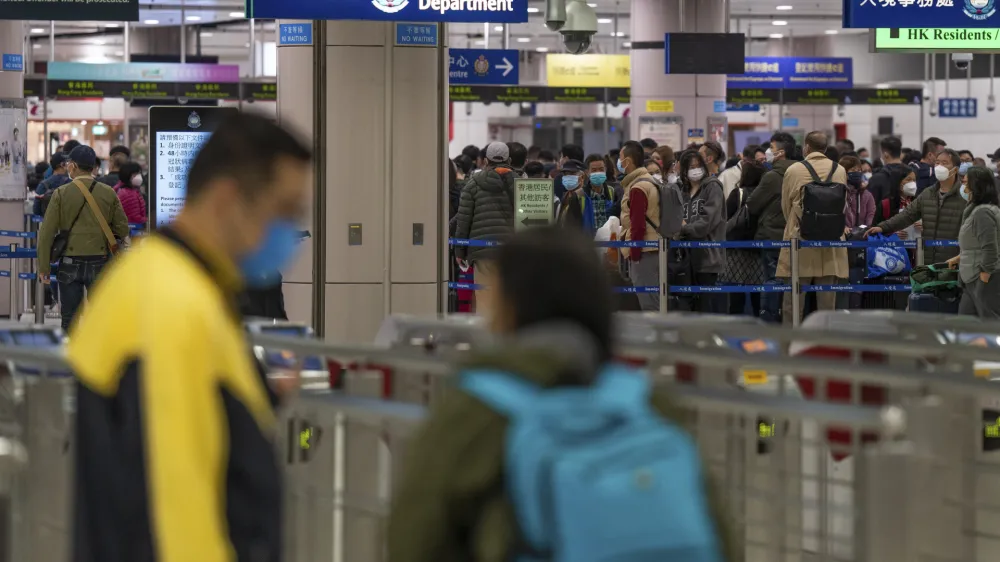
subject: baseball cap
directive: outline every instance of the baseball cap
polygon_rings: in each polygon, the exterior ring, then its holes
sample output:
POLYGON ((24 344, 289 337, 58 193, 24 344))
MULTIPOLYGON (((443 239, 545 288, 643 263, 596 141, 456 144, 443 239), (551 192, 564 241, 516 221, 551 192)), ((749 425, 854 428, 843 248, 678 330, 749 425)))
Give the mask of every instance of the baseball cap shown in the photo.
POLYGON ((993 153, 988 155, 988 158, 992 161, 997 162, 995 161, 1000 161, 1000 148, 999 148, 993 153))
POLYGON ((80 145, 72 149, 68 156, 68 160, 75 163, 80 166, 86 168, 93 168, 96 164, 97 157, 95 151, 87 145, 80 145))
POLYGON ((577 160, 570 159, 565 162, 564 163, 561 168, 561 172, 574 173, 578 173, 587 170, 583 163, 577 160))
POLYGON ((49 162, 50 167, 54 170, 64 165, 68 158, 66 154, 58 152, 53 154, 49 162))
POLYGON ((506 163, 509 159, 509 150, 506 144, 502 142, 493 142, 488 145, 486 151, 486 156, 487 160, 493 163, 506 163))

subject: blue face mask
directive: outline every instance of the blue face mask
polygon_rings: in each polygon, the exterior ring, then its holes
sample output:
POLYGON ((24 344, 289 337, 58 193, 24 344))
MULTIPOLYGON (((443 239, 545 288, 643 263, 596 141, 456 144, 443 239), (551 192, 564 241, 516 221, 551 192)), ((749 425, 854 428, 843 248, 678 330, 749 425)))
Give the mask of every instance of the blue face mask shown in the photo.
POLYGON ((575 175, 564 175, 561 180, 564 187, 568 190, 574 190, 578 187, 579 183, 579 177, 575 175))
POLYGON ((619 172, 623 174, 625 173, 625 168, 621 159, 618 159, 617 163, 616 165, 619 172))
POLYGON ((864 173, 860 172, 848 172, 848 180, 851 185, 858 189, 859 189, 864 181, 864 173))
POLYGON ((972 167, 972 163, 968 162, 962 162, 959 168, 959 174, 963 176, 967 174, 968 170, 972 167))
POLYGON ((600 186, 604 185, 607 180, 607 175, 603 172, 596 172, 589 175, 591 184, 596 186, 600 186))
POLYGON ((960 188, 960 194, 963 199, 968 202, 970 198, 969 190, 964 186, 960 188))
POLYGON ((301 236, 301 231, 295 223, 287 220, 275 220, 268 225, 262 240, 256 248, 240 260, 240 268, 248 287, 254 288, 268 285, 275 279, 277 274, 295 258, 301 236))

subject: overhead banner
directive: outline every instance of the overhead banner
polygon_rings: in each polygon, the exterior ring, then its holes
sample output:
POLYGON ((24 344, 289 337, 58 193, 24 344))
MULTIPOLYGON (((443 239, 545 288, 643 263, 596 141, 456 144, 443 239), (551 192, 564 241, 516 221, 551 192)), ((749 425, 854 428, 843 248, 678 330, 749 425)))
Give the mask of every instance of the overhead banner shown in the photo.
POLYGON ((876 89, 855 88, 857 89, 787 89, 783 90, 767 89, 727 89, 727 104, 782 104, 821 105, 920 105, 922 101, 922 90, 917 88, 898 89, 892 88, 876 89))
MULTIPOLYGON (((154 63, 125 63, 97 64, 58 62, 52 62, 48 64, 47 85, 47 94, 50 98, 71 99, 123 98, 130 99, 183 99, 195 101, 231 100, 262 101, 275 101, 277 96, 276 85, 272 83, 247 83, 242 85, 242 99, 238 65, 154 63)), ((43 95, 44 81, 34 78, 26 78, 24 82, 24 97, 39 97, 43 95)))
POLYGON ((479 23, 523 23, 528 21, 528 0, 339 0, 335 2, 308 0, 245 0, 245 18, 303 19, 308 20, 361 20, 423 22, 479 23))
POLYGON ((884 27, 888 23, 908 28, 988 28, 1000 26, 996 0, 843 0, 843 28, 875 28, 884 27))
POLYGON ((631 84, 630 77, 630 55, 609 55, 591 54, 583 55, 561 54, 548 54, 546 57, 547 85, 551 87, 629 88, 631 84))
POLYGON ((454 85, 449 87, 449 94, 451 102, 496 103, 598 103, 625 104, 629 103, 629 89, 601 88, 557 88, 537 86, 468 86, 454 85))
POLYGON ((0 99, 0 200, 23 200, 27 183, 27 107, 24 99, 0 99))
POLYGON ((139 0, 110 0, 88 1, 42 0, 0 0, 0 20, 45 20, 68 21, 111 21, 118 22, 139 20, 139 0))
POLYGON ((139 82, 183 82, 187 83, 208 82, 236 83, 240 81, 239 65, 190 64, 168 63, 111 63, 97 64, 53 61, 48 63, 47 77, 51 80, 139 82))
POLYGON ((851 58, 817 57, 746 57, 744 63, 744 73, 740 75, 730 74, 727 79, 727 88, 806 89, 819 87, 842 88, 853 88, 853 62, 851 58))
POLYGON ((475 49, 449 49, 450 66, 449 71, 449 84, 504 84, 517 85, 519 78, 519 54, 517 50, 475 49))
POLYGON ((1000 28, 980 29, 930 28, 926 29, 914 28, 871 29, 872 43, 875 52, 1000 52, 1000 28))

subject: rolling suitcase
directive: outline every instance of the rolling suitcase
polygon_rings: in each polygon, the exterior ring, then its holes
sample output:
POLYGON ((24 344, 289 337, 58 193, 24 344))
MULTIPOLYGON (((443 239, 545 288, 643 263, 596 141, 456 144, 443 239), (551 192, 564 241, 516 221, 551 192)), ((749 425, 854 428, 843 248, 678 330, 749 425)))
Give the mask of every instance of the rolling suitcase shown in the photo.
POLYGON ((960 298, 954 297, 940 298, 934 294, 924 293, 911 293, 909 297, 909 312, 916 312, 941 313, 953 314, 957 314, 959 309, 959 304, 960 298))

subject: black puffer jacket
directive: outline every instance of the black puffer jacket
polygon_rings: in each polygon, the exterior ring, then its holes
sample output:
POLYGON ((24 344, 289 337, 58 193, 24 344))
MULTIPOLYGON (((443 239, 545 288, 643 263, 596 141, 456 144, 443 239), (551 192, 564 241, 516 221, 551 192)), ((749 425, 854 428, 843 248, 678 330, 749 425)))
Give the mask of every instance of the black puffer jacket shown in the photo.
POLYGON ((783 179, 785 171, 796 161, 790 160, 781 160, 774 163, 772 169, 763 176, 758 186, 746 200, 746 204, 751 217, 757 224, 757 229, 754 240, 762 240, 779 241, 783 239, 786 222, 781 205, 783 179))
MULTIPOLYGON (((513 234, 516 211, 514 207, 515 173, 508 167, 489 167, 471 176, 460 197, 455 237, 459 239, 484 240, 502 240, 513 234)), ((472 261, 488 252, 489 248, 461 247, 456 248, 457 257, 472 261)))

